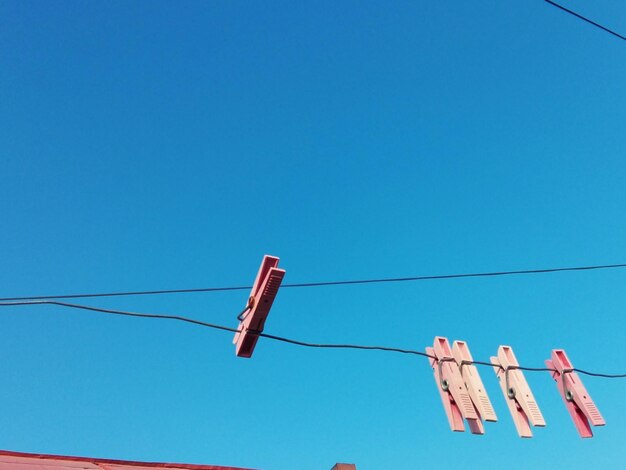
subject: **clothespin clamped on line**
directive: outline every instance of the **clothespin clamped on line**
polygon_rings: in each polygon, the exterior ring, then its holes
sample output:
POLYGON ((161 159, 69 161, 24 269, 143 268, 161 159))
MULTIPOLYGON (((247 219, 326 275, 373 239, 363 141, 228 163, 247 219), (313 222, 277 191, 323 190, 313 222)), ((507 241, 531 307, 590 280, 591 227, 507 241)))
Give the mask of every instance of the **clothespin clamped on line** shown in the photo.
POLYGON ((480 419, 492 422, 497 422, 497 417, 480 376, 477 368, 473 363, 473 358, 466 342, 462 341, 454 341, 452 349, 452 353, 458 366, 462 377, 480 419))
POLYGON ((257 333, 262 333, 265 322, 283 279, 286 271, 278 268, 279 257, 265 255, 250 294, 246 310, 238 317, 240 321, 238 328, 241 332, 236 333, 233 342, 236 346, 236 356, 250 358, 252 355, 258 339, 257 333))
POLYGON ((496 421, 497 419, 476 368, 467 362, 472 361, 470 352, 465 342, 456 342, 452 350, 446 337, 435 337, 433 348, 427 347, 425 352, 436 359, 429 358, 430 365, 433 369, 435 379, 450 426, 451 430, 461 432, 465 430, 463 419, 467 420, 470 429, 473 434, 484 434, 484 428, 481 418, 491 421, 496 421))
POLYGON ((545 426, 546 423, 529 386, 521 370, 519 370, 519 364, 510 346, 499 346, 497 357, 491 357, 491 362, 494 366, 494 370, 497 376, 506 401, 518 433, 520 437, 527 438, 532 437, 530 425, 537 426, 545 426))
POLYGON ((545 361, 547 367, 555 370, 551 374, 557 385, 559 392, 565 403, 566 407, 572 418, 575 426, 582 438, 591 438, 593 435, 590 424, 594 426, 604 426, 606 423, 577 374, 573 371, 573 367, 568 357, 563 349, 553 349, 551 358, 545 361))

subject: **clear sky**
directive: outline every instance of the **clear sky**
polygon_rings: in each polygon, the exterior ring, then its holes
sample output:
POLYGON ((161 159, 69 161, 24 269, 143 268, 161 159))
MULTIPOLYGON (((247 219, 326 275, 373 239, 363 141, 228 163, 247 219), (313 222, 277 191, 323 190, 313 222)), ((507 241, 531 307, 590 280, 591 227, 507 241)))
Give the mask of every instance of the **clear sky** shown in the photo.
MULTIPOLYGON (((626 43, 540 1, 264 2, 221 1, 201 2, 53 2, 0 0, 0 259, 0 296, 239 285, 251 284, 264 253, 280 256, 288 282, 450 273, 626 262, 626 43)), ((422 358, 371 352, 310 350, 261 339, 251 360, 235 358, 231 334, 172 322, 115 317, 45 306, 4 309, 0 318, 0 449, 125 459, 233 465, 271 470, 327 470, 337 461, 357 463, 359 470, 407 470, 430 467, 591 468, 622 462, 626 427, 625 380, 583 379, 608 424, 590 440, 580 440, 547 372, 526 374, 548 424, 530 440, 518 439, 492 370, 480 369, 499 418, 483 436, 450 432, 428 362, 422 358)), ((500 344, 511 344, 522 364, 541 367, 553 348, 564 347, 577 368, 624 373, 626 270, 280 291, 265 332, 313 342, 348 342, 424 349, 438 335, 467 341, 476 359, 488 360, 500 344)), ((92 305, 148 312, 180 314, 233 327, 249 293, 240 292, 83 300, 92 305)), ((568 0, 566 5, 622 33, 626 32, 626 4, 618 0, 568 0)))

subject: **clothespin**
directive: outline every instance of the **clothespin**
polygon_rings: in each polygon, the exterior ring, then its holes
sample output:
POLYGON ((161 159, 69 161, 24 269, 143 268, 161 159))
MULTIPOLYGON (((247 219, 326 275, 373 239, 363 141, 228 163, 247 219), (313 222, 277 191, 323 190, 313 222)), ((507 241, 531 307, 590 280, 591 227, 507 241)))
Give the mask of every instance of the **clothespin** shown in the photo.
POLYGON ((572 364, 563 349, 553 349, 551 359, 545 361, 547 367, 554 370, 551 374, 557 385, 558 390, 564 401, 567 409, 570 414, 579 433, 582 438, 591 438, 593 435, 590 424, 594 426, 604 426, 606 423, 577 374, 574 372, 572 364))
POLYGON ((527 438, 533 437, 530 427, 530 423, 534 426, 545 426, 546 424, 541 412, 529 386, 521 370, 519 370, 519 364, 510 346, 499 346, 497 357, 491 357, 491 362, 493 365, 506 401, 518 433, 520 437, 527 438))
POLYGON ((285 274, 285 270, 277 268, 279 260, 279 258, 273 256, 265 255, 250 294, 246 309, 237 317, 240 321, 238 328, 239 332, 235 334, 233 341, 236 346, 236 356, 250 358, 252 355, 258 339, 257 333, 263 332, 264 325, 269 312, 285 274))
POLYGON ((433 348, 427 347, 425 352, 430 356, 429 360, 442 401, 452 431, 463 432, 465 429, 463 419, 466 419, 473 434, 484 434, 484 428, 475 409, 451 350, 448 340, 444 337, 435 337, 433 348))
POLYGON ((471 398, 479 419, 487 421, 496 422, 497 418, 478 371, 475 365, 473 365, 473 359, 467 343, 463 341, 454 341, 452 349, 452 354, 456 362, 468 392, 471 398))

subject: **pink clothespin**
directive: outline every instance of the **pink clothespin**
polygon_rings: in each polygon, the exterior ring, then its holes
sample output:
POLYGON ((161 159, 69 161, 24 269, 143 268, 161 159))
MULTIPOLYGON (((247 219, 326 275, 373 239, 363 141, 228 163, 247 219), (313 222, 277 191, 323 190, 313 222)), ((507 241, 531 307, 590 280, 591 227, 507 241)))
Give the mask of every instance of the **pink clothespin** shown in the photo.
POLYGON ((451 430, 461 432, 465 430, 463 419, 466 419, 472 433, 477 434, 484 434, 484 428, 475 409, 451 350, 448 340, 444 337, 435 337, 433 348, 427 347, 426 352, 430 357, 429 361, 434 373, 435 380, 442 400, 443 406, 448 418, 451 430))
POLYGON ((546 426, 545 421, 529 386, 521 370, 519 370, 519 364, 510 346, 499 346, 497 357, 491 357, 491 362, 494 366, 495 371, 518 433, 520 437, 529 438, 533 436, 530 427, 530 423, 534 426, 546 426))
POLYGON ((563 349, 553 349, 551 359, 545 361, 547 367, 551 369, 556 369, 551 374, 557 385, 558 390, 564 401, 567 409, 570 414, 581 437, 586 438, 594 437, 590 425, 603 427, 606 423, 577 374, 573 371, 573 367, 568 357, 563 349))
POLYGON ((264 325, 269 312, 285 274, 285 270, 277 268, 279 260, 279 258, 273 256, 265 255, 250 294, 246 310, 238 317, 240 321, 238 328, 241 332, 236 333, 233 342, 236 346, 236 356, 250 358, 252 355, 258 339, 257 333, 263 332, 264 325))
POLYGON ((467 343, 463 341, 454 341, 452 349, 452 353, 455 360, 479 418, 486 421, 497 422, 497 417, 489 398, 476 366, 473 363, 473 359, 467 343))

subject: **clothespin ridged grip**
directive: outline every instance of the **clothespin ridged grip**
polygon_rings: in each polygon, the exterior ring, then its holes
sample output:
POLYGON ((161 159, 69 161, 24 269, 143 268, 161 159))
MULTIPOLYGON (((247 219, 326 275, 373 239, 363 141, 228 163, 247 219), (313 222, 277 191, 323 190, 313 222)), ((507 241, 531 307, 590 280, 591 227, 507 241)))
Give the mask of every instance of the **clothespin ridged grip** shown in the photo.
POLYGON ((238 328, 239 332, 235 334, 233 342, 236 346, 236 356, 250 358, 252 355, 259 337, 258 334, 263 331, 267 317, 277 294, 285 274, 285 270, 278 268, 279 257, 265 255, 249 297, 246 309, 239 317, 240 321, 238 328))

